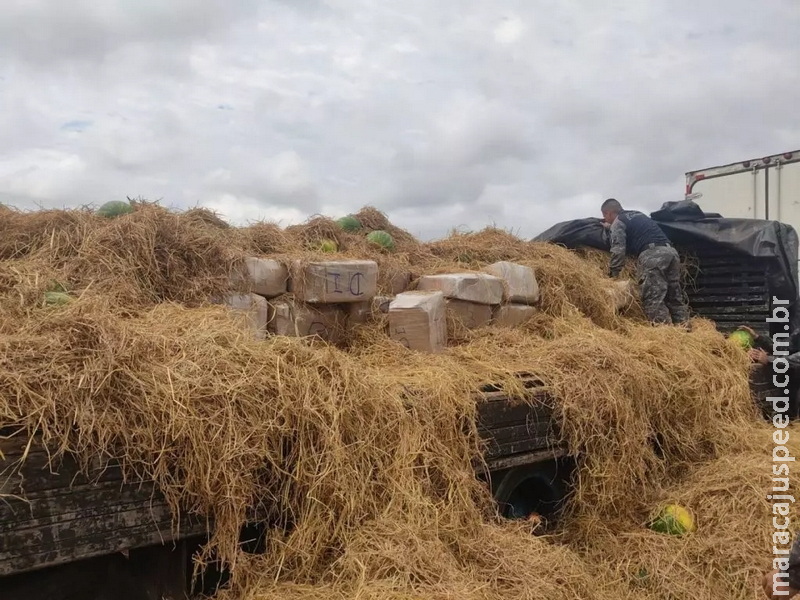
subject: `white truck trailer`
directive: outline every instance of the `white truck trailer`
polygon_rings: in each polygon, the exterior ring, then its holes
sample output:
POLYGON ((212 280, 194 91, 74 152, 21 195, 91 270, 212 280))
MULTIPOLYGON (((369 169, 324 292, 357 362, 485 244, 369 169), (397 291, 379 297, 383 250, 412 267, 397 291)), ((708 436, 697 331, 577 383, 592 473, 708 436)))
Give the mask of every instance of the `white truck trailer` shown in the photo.
MULTIPOLYGON (((793 237, 800 232, 800 150, 796 150, 686 173, 686 199, 695 201, 705 213, 716 213, 728 219, 752 219, 776 222, 791 227, 794 231, 793 237)), ((784 287, 781 283, 781 268, 762 264, 757 261, 733 261, 728 257, 730 271, 740 273, 741 285, 747 287, 746 293, 756 295, 758 289, 764 292, 766 301, 775 295, 770 286, 776 285, 786 291, 793 286, 784 287)), ((726 312, 737 312, 736 317, 730 317, 731 323, 744 316, 738 313, 757 310, 749 304, 763 304, 770 315, 773 308, 766 302, 760 299, 747 303, 741 303, 734 306, 728 301, 724 310, 717 306, 712 309, 717 320, 729 318, 726 312)), ((787 244, 786 249, 798 246, 798 251, 792 252, 782 260, 791 261, 794 253, 795 266, 800 267, 800 248, 795 239, 794 243, 787 244)), ((749 314, 749 320, 763 321, 763 315, 749 314)), ((723 275, 710 273, 709 277, 715 281, 723 275)), ((736 231, 728 229, 727 236, 736 238, 736 231)), ((747 237, 747 233, 743 230, 740 235, 747 237)), ((796 271, 792 279, 797 280, 796 271)), ((783 269, 793 267, 786 265, 783 269)))
POLYGON ((737 162, 722 166, 712 167, 686 173, 686 199, 695 200, 706 213, 717 213, 727 218, 738 218, 775 220, 791 226, 800 233, 800 150, 737 162))

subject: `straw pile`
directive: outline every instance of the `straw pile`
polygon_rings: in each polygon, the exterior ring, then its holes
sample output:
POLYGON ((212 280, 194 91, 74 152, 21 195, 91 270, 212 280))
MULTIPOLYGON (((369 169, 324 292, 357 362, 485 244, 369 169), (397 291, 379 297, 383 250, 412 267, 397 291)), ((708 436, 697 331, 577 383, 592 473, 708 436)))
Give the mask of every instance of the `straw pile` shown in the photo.
POLYGON ((748 359, 705 322, 696 322, 692 333, 645 325, 632 313, 623 319, 608 304, 603 269, 564 248, 526 242, 494 228, 421 245, 371 208, 359 213, 363 224, 392 232, 398 248, 390 253, 372 246, 360 235, 344 233, 323 217, 284 231, 268 222, 235 229, 200 208, 179 214, 138 202, 133 214, 106 221, 87 211, 23 213, 4 211, 0 224, 0 425, 39 430, 53 447, 82 456, 116 456, 140 476, 155 478, 174 509, 212 516, 217 528, 199 563, 214 556, 232 568, 233 585, 226 598, 613 598, 744 598, 768 565, 769 520, 756 495, 769 484, 751 479, 769 467, 756 438, 762 436, 747 386, 748 359), (445 355, 418 355, 387 339, 381 321, 359 328, 344 349, 279 337, 255 342, 226 308, 208 304, 208 298, 226 292, 232 267, 248 254, 308 259, 325 257, 314 244, 335 237, 340 255, 377 260, 385 287, 391 274, 406 271, 415 275, 479 267, 503 259, 534 267, 542 290, 539 315, 522 328, 468 330, 445 355), (558 417, 571 453, 581 456, 576 495, 568 508, 567 529, 554 539, 533 537, 528 526, 498 522, 487 490, 475 478, 471 462, 480 456, 474 390, 490 381, 514 390, 520 371, 541 379, 558 400, 558 417), (701 530, 693 540, 671 540, 641 531, 648 514, 668 496, 684 502, 699 513, 701 530), (270 528, 265 556, 244 555, 236 541, 248 507, 259 505, 270 528), (44 292, 63 289, 74 299, 60 306, 43 303, 44 292), (650 575, 644 588, 629 576, 641 565, 650 575), (750 493, 731 500, 725 492, 739 481, 750 493))
MULTIPOLYGON (((596 564, 622 578, 635 597, 689 600, 728 598, 763 598, 760 581, 764 574, 772 570, 773 546, 783 547, 783 541, 773 540, 773 506, 767 498, 773 487, 770 455, 773 447, 772 428, 766 426, 752 426, 742 447, 715 460, 687 467, 685 476, 662 492, 662 503, 677 503, 691 508, 698 526, 696 533, 683 538, 665 536, 620 523, 617 532, 597 534, 580 551, 589 563, 596 564)), ((794 457, 800 452, 799 429, 793 425, 789 430, 790 440, 787 446, 794 457)), ((790 507, 790 531, 794 532, 800 513, 796 505, 790 507)), ((580 521, 569 525, 567 536, 583 537, 580 521)), ((797 497, 796 477, 790 473, 790 489, 785 493, 797 497)))

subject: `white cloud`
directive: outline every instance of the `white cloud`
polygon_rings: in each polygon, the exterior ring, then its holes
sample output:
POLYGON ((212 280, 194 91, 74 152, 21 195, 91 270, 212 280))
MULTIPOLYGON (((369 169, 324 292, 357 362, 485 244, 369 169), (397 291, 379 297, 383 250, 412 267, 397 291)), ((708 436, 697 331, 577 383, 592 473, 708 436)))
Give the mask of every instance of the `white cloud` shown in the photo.
POLYGON ((518 17, 505 17, 500 24, 494 28, 494 37, 497 42, 503 44, 510 44, 517 41, 522 35, 525 29, 525 23, 518 17))
POLYGON ((768 0, 754 12, 745 0, 731 0, 721 12, 714 3, 679 0, 552 3, 542 5, 523 0, 375 3, 364 0, 258 0, 94 1, 10 0, 0 4, 0 103, 0 203, 59 206, 144 196, 175 206, 207 205, 240 222, 274 216, 295 223, 318 211, 345 214, 366 204, 377 205, 399 224, 426 238, 457 226, 482 227, 491 221, 531 237, 559 220, 597 214, 599 201, 608 196, 650 210, 683 195, 682 175, 687 170, 788 150, 800 146, 800 114, 790 108, 800 93, 800 14, 793 0, 768 0))
POLYGON ((278 208, 266 206, 256 198, 241 196, 235 196, 231 194, 224 194, 205 200, 201 205, 219 214, 226 221, 239 225, 244 225, 258 221, 273 222, 285 226, 301 223, 306 220, 307 215, 298 209, 290 208, 278 208))
POLYGON ((305 163, 295 151, 287 151, 277 155, 263 165, 264 173, 271 186, 276 190, 286 195, 290 195, 312 191, 314 186, 305 163))
POLYGON ((52 149, 42 148, 28 150, 14 160, 0 162, 0 179, 3 183, 3 189, 6 194, 23 196, 46 204, 49 199, 62 197, 64 189, 77 191, 79 182, 87 171, 87 166, 80 156, 52 149))

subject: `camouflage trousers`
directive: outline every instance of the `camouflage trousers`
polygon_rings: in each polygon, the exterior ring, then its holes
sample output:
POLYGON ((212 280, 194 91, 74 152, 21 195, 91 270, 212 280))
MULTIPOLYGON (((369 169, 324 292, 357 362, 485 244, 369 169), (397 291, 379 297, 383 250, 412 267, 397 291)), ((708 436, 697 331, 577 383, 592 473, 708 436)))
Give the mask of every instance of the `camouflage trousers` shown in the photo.
POLYGON ((648 319, 655 324, 682 324, 688 321, 689 317, 688 306, 684 296, 681 284, 681 271, 679 255, 674 248, 666 246, 657 246, 644 250, 639 256, 637 262, 637 272, 643 309, 648 319))

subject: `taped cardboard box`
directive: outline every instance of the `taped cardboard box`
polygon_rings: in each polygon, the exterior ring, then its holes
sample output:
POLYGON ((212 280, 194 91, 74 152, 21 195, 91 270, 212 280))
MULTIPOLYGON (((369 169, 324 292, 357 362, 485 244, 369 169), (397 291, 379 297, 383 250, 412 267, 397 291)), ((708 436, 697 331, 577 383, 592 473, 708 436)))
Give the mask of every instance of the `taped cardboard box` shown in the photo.
POLYGON ((380 296, 376 296, 370 302, 354 303, 348 304, 348 324, 353 325, 365 324, 373 320, 380 314, 388 314, 390 304, 394 297, 380 296))
POLYGON ((224 304, 239 314, 245 327, 253 331, 255 339, 260 340, 266 339, 267 331, 267 325, 269 317, 269 306, 267 300, 261 296, 256 294, 232 294, 223 300, 224 304))
POLYGON ((352 303, 347 305, 348 317, 347 316, 348 326, 368 324, 372 317, 372 302, 360 302, 358 303, 352 303))
POLYGON ((484 273, 456 273, 450 274, 424 276, 420 278, 417 288, 420 291, 440 291, 446 298, 490 305, 501 304, 504 293, 503 280, 498 277, 484 273))
POLYGON ((371 307, 374 314, 388 314, 391 303, 394 299, 394 296, 376 296, 371 303, 371 307))
POLYGON ((469 329, 476 329, 488 325, 492 319, 492 306, 485 304, 481 304, 459 300, 447 299, 446 304, 449 315, 469 329))
POLYGON ((248 256, 232 275, 232 283, 235 288, 245 290, 250 293, 254 293, 267 298, 274 298, 287 292, 289 275, 288 270, 282 263, 274 260, 248 256))
POLYGON ((412 350, 431 353, 440 353, 445 350, 447 337, 446 314, 446 305, 444 295, 440 292, 417 292, 400 293, 389 305, 389 319, 390 337, 412 350))
POLYGON ((378 265, 375 261, 355 260, 304 263, 298 260, 294 263, 290 274, 289 289, 297 299, 307 303, 331 304, 364 302, 369 301, 376 295, 378 274, 378 265))
POLYGON ((522 325, 534 316, 537 310, 534 307, 524 304, 506 304, 495 307, 493 317, 493 322, 495 326, 513 328, 522 325))
POLYGON ((316 337, 333 344, 340 343, 344 336, 347 318, 347 314, 342 307, 333 305, 322 305, 312 306, 298 301, 283 300, 271 303, 271 308, 268 329, 272 334, 293 337, 316 337))
POLYGON ((410 272, 405 272, 400 271, 388 274, 388 286, 385 292, 390 295, 393 296, 407 291, 412 281, 412 276, 410 272))
POLYGON ((539 301, 539 286, 533 269, 529 267, 510 262, 502 261, 483 268, 486 273, 501 278, 504 282, 505 291, 504 298, 506 302, 518 304, 534 304, 539 301))

